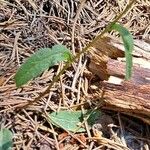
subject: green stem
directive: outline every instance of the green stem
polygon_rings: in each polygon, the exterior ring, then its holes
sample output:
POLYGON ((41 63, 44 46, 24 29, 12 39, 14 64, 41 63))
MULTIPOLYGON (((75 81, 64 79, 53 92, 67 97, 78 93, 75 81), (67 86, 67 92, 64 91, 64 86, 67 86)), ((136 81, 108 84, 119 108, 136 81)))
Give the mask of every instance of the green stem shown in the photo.
POLYGON ((42 93, 40 93, 38 97, 37 97, 32 101, 31 101, 24 105, 21 109, 26 108, 30 105, 32 105, 34 103, 39 101, 42 97, 48 93, 49 93, 50 89, 51 89, 55 82, 57 82, 62 74, 69 68, 72 63, 73 62, 80 57, 80 55, 88 51, 91 46, 95 44, 93 43, 95 43, 102 38, 102 37, 106 32, 110 31, 112 25, 116 23, 119 19, 121 19, 124 14, 127 13, 127 12, 131 7, 136 0, 132 0, 126 7, 123 12, 119 14, 119 15, 115 17, 113 22, 109 23, 103 31, 93 40, 80 52, 74 57, 73 58, 71 61, 67 62, 65 66, 63 68, 58 74, 58 75, 55 76, 53 80, 50 84, 48 88, 42 93))

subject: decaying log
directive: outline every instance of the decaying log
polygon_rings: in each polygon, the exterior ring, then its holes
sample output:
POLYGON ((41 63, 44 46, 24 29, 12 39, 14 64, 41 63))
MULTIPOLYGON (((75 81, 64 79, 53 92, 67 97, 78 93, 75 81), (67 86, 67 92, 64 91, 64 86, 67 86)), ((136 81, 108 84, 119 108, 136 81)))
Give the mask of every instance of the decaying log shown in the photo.
POLYGON ((92 46, 89 51, 89 55, 88 55, 90 59, 90 62, 88 67, 90 71, 91 71, 95 74, 99 76, 102 80, 108 80, 109 76, 107 68, 107 63, 110 58, 116 59, 116 58, 120 57, 124 57, 124 52, 111 44, 111 39, 109 37, 105 37, 103 38, 93 45, 92 46))
MULTIPOLYGON (((103 108, 104 108, 121 112, 129 115, 134 116, 141 119, 145 122, 149 124, 150 124, 150 95, 149 93, 150 89, 150 85, 136 85, 131 82, 129 82, 125 81, 127 82, 122 82, 122 84, 118 85, 113 84, 109 83, 104 83, 104 82, 100 84, 103 88, 104 90, 104 104, 105 104, 103 108)), ((101 93, 101 91, 99 91, 99 96, 101 93)))
MULTIPOLYGON (((146 85, 150 85, 150 69, 148 68, 144 68, 137 64, 134 64, 133 67, 132 76, 130 80, 131 83, 133 84, 146 85)), ((110 77, 111 76, 119 77, 123 79, 124 79, 125 75, 125 62, 121 62, 116 60, 110 59, 109 59, 107 63, 107 71, 110 77)), ((146 67, 150 67, 150 64, 150 63, 147 63, 148 66, 146 67)))
MULTIPOLYGON (((124 57, 124 53, 121 49, 114 47, 115 41, 113 45, 112 44, 113 39, 109 38, 109 40, 104 39, 92 47, 91 46, 91 51, 89 52, 90 62, 88 66, 89 70, 100 77, 102 81, 98 84, 98 90, 94 93, 96 93, 97 99, 101 94, 102 90, 101 90, 103 86, 104 92, 104 99, 103 97, 104 104, 103 108, 113 110, 139 118, 150 125, 150 62, 148 59, 150 55, 150 54, 147 50, 146 53, 147 53, 146 58, 143 58, 144 55, 141 54, 141 49, 140 53, 143 59, 145 59, 147 64, 147 68, 142 67, 142 65, 139 60, 138 64, 135 63, 133 69, 133 73, 132 77, 130 81, 126 81, 124 80, 125 72, 125 63, 118 60, 117 61, 117 57, 124 57), (113 76, 118 77, 123 80, 119 84, 113 83, 109 83, 109 80, 108 80, 110 76, 113 76), (109 54, 106 53, 107 49, 108 47, 110 51, 114 51, 109 54), (101 47, 101 42, 103 42, 103 44, 101 47)), ((133 55, 139 57, 138 52, 138 51, 133 55)))

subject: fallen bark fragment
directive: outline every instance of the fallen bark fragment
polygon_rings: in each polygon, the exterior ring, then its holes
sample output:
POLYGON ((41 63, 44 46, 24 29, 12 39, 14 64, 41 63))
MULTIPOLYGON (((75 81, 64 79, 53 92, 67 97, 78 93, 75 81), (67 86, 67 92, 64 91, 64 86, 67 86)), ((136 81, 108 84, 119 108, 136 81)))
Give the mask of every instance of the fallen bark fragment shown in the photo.
MULTIPOLYGON (((96 98, 100 98, 100 96, 102 93, 102 87, 104 90, 104 99, 103 97, 104 104, 103 108, 116 111, 121 112, 125 114, 139 118, 145 122, 150 125, 150 70, 148 65, 146 69, 140 65, 140 61, 136 64, 134 64, 132 77, 130 81, 124 81, 125 71, 125 63, 118 60, 117 61, 117 57, 123 57, 123 51, 117 47, 115 50, 114 44, 108 43, 113 39, 105 40, 104 39, 99 43, 103 42, 103 46, 97 45, 92 47, 90 53, 89 51, 90 58, 90 62, 88 67, 90 71, 94 74, 98 75, 102 81, 98 84, 98 89, 95 93, 96 98), (108 83, 110 82, 106 80, 108 80, 110 76, 120 77, 118 78, 122 79, 122 82, 118 84, 112 83, 108 83), (110 52, 111 49, 111 45, 113 47, 112 51, 114 51, 110 54, 108 54, 104 51, 106 51, 108 47, 110 52)), ((147 64, 149 64, 149 60, 147 60, 147 64)), ((146 59, 149 58, 148 54, 146 59)))
MULTIPOLYGON (((122 112, 129 115, 137 117, 150 124, 150 95, 149 93, 150 89, 150 85, 147 85, 145 88, 145 85, 136 85, 131 82, 123 82, 122 85, 117 85, 103 82, 103 83, 100 85, 104 87, 105 94, 104 95, 104 104, 105 102, 104 108, 117 111, 122 112)), ((101 94, 101 93, 102 92, 98 93, 101 94)))

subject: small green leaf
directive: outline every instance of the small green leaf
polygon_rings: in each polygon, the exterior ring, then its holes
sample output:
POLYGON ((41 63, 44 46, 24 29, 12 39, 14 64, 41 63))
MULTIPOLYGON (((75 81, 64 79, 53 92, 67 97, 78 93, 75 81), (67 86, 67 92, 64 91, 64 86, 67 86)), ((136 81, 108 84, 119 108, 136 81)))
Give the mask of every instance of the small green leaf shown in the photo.
POLYGON ((15 82, 17 87, 19 87, 26 83, 30 80, 36 77, 42 73, 44 71, 50 67, 51 67, 62 61, 70 61, 72 58, 72 56, 70 52, 65 46, 61 45, 56 45, 51 48, 53 49, 47 48, 43 48, 41 49, 30 57, 31 58, 28 58, 26 62, 20 67, 15 76, 15 82))
POLYGON ((82 111, 61 111, 57 113, 58 112, 54 112, 49 115, 50 119, 51 122, 58 127, 62 128, 69 131, 76 132, 84 132, 85 130, 84 128, 80 126, 83 121, 83 119, 87 117, 89 114, 89 116, 87 120, 89 126, 91 126, 95 123, 95 119, 96 120, 100 117, 101 113, 100 111, 96 110, 94 111, 90 110, 86 110, 85 114, 83 116, 82 111))
POLYGON ((0 150, 10 150, 13 144, 12 139, 13 135, 12 132, 5 128, 3 129, 1 129, 0 132, 0 150))
POLYGON ((134 44, 133 42, 133 38, 129 31, 124 27, 122 25, 118 24, 113 24, 111 28, 113 30, 114 30, 118 31, 122 38, 124 45, 125 49, 126 65, 126 80, 129 80, 131 78, 132 72, 132 65, 133 67, 132 58, 132 53, 134 44))

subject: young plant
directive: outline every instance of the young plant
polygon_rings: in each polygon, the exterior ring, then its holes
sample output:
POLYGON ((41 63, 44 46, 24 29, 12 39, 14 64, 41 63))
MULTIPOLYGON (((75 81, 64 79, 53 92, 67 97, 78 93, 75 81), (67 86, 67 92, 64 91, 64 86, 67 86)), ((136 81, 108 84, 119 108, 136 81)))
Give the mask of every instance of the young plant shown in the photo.
POLYGON ((32 101, 31 101, 22 108, 24 108, 40 100, 43 96, 49 92, 54 83, 58 81, 60 77, 65 71, 72 63, 73 62, 80 57, 80 55, 84 53, 89 50, 90 47, 99 40, 100 40, 105 33, 111 30, 115 30, 119 32, 123 40, 124 45, 125 47, 126 67, 126 80, 130 79, 132 70, 132 55, 133 43, 133 39, 129 31, 125 28, 119 24, 117 24, 117 21, 130 9, 132 5, 136 0, 132 0, 127 6, 124 11, 117 16, 114 20, 114 21, 108 24, 108 25, 100 35, 99 35, 92 41, 80 52, 74 57, 73 58, 70 52, 65 46, 61 45, 56 45, 52 47, 52 49, 49 48, 43 49, 32 55, 21 67, 18 71, 15 76, 15 80, 17 87, 19 87, 26 83, 40 74, 46 69, 53 66, 62 61, 67 61, 66 65, 62 69, 57 76, 55 76, 53 80, 50 84, 48 88, 36 98, 32 101))
MULTIPOLYGON (((20 68, 17 72, 15 76, 15 78, 16 86, 19 87, 25 84, 30 80, 36 77, 42 73, 44 71, 50 67, 51 67, 57 64, 62 61, 68 61, 72 62, 72 55, 71 53, 65 46, 61 45, 56 45, 51 48, 53 49, 47 48, 43 48, 38 51, 29 58, 20 68)), ((126 65, 126 78, 127 80, 130 79, 132 70, 132 56, 133 44, 133 40, 132 36, 128 30, 119 24, 113 24, 110 28, 110 30, 114 30, 118 31, 121 36, 122 37, 125 49, 126 65)))

